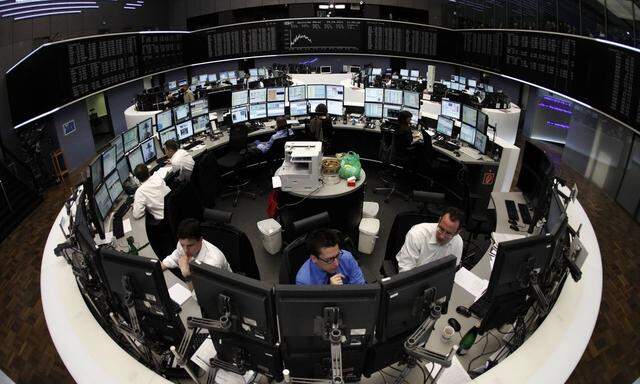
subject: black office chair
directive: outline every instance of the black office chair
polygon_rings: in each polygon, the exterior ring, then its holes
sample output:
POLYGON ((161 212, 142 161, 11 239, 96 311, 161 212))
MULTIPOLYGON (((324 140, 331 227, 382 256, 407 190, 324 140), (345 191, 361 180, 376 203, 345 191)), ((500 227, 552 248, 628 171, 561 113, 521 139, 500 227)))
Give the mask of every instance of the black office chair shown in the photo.
POLYGON ((447 171, 447 167, 451 166, 452 160, 441 154, 433 148, 431 136, 428 133, 426 129, 422 126, 421 133, 423 138, 422 143, 418 148, 416 153, 417 163, 421 165, 418 167, 417 172, 422 177, 427 178, 430 182, 430 186, 432 186, 434 182, 441 175, 447 171))
POLYGON ((385 166, 385 170, 379 174, 380 178, 385 186, 376 188, 372 191, 376 194, 379 193, 386 193, 385 202, 388 203, 393 195, 397 195, 401 197, 405 200, 409 200, 409 195, 399 190, 400 178, 401 174, 399 166, 406 168, 410 162, 411 154, 415 148, 410 146, 406 146, 397 130, 387 128, 383 128, 381 132, 381 137, 379 153, 379 158, 385 166))
POLYGON ((406 234, 414 225, 427 222, 431 223, 439 221, 439 216, 415 212, 406 212, 397 214, 392 225, 387 241, 385 255, 380 270, 381 276, 388 277, 397 274, 399 270, 396 256, 405 242, 406 234))
POLYGON ((242 274, 253 279, 260 280, 260 274, 257 266, 253 249, 250 240, 246 234, 230 224, 211 222, 202 222, 201 227, 203 238, 221 250, 230 265, 233 272, 242 274))
POLYGON ((217 159, 213 151, 208 151, 195 160, 194 168, 191 174, 190 181, 194 188, 203 206, 209 208, 215 208, 215 200, 219 193, 220 187, 220 174, 217 159))
POLYGON ((159 260, 161 260, 172 253, 176 246, 177 242, 174 237, 170 227, 165 219, 159 220, 155 219, 152 214, 147 211, 145 214, 145 229, 147 234, 147 238, 151 247, 159 260))
POLYGON ((201 222, 203 208, 195 189, 191 183, 182 182, 175 184, 173 189, 164 197, 164 219, 170 229, 173 243, 175 245, 177 241, 177 228, 181 221, 187 218, 194 218, 201 222))
POLYGON ((245 162, 247 151, 248 129, 245 124, 233 125, 230 131, 229 143, 228 145, 229 149, 227 154, 218 159, 218 165, 228 170, 233 171, 234 183, 227 186, 231 191, 221 195, 222 198, 230 196, 233 196, 233 207, 237 206, 239 195, 244 194, 254 199, 258 196, 255 193, 247 191, 246 188, 251 181, 248 179, 240 179, 239 172, 245 162))

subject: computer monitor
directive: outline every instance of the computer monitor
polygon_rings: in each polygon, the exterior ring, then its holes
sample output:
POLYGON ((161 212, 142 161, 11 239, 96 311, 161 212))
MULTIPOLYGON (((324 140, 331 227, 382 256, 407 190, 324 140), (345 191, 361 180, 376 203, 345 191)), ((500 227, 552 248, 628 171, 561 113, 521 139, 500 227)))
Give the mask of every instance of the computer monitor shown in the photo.
POLYGON ((130 172, 128 163, 127 158, 123 157, 117 163, 117 171, 119 175, 121 182, 123 183, 127 180, 128 180, 130 172))
POLYGON ((221 72, 219 77, 221 81, 222 80, 227 80, 228 78, 228 73, 226 72, 221 72))
POLYGON ((167 129, 159 133, 159 139, 161 147, 164 148, 165 144, 168 140, 173 140, 177 142, 178 142, 177 132, 174 126, 170 129, 167 129))
POLYGON ((353 66, 353 65, 349 67, 349 72, 352 73, 359 74, 361 70, 360 66, 353 66))
POLYGON ((336 100, 344 100, 344 86, 340 85, 327 85, 326 88, 326 93, 327 99, 336 100))
POLYGON ((249 101, 251 104, 258 103, 262 103, 266 102, 267 98, 267 89, 265 88, 258 88, 260 89, 255 89, 249 90, 249 101))
POLYGON ((177 81, 171 81, 169 82, 168 83, 168 89, 174 91, 172 90, 176 90, 178 88, 177 83, 177 81))
POLYGON ((240 91, 236 91, 232 92, 232 98, 231 107, 235 107, 247 104, 248 102, 248 91, 246 90, 242 90, 240 91))
POLYGON ((405 77, 409 77, 409 70, 407 69, 401 69, 400 72, 400 76, 405 77))
POLYGON ((164 131, 162 130, 167 129, 173 125, 172 115, 173 116, 171 109, 166 111, 156 114, 156 131, 159 132, 164 131))
POLYGON ((478 130, 476 128, 475 136, 475 140, 473 145, 475 149, 476 149, 482 154, 486 154, 487 144, 487 136, 478 130))
POLYGON ((209 115, 208 113, 203 115, 198 116, 193 119, 192 120, 193 131, 194 135, 204 132, 207 130, 209 122, 209 115))
POLYGON ((250 70, 249 68, 249 73, 251 77, 257 77, 258 75, 258 69, 256 68, 251 68, 250 70))
POLYGON ((236 79, 237 77, 237 72, 235 71, 227 71, 227 78, 230 79, 236 79))
POLYGON ((343 103, 342 101, 334 100, 327 100, 327 107, 328 113, 329 115, 342 116, 343 114, 343 103))
POLYGON ((456 82, 457 84, 458 80, 458 76, 456 75, 451 75, 451 82, 456 82))
POLYGON ((314 114, 318 105, 323 104, 326 106, 326 100, 322 99, 323 100, 310 100, 312 99, 308 100, 309 104, 309 112, 314 114))
POLYGON ((476 80, 472 79, 468 79, 467 83, 469 87, 471 87, 475 88, 477 84, 476 80))
POLYGON ((267 76, 267 72, 265 68, 258 68, 258 76, 267 76))
POLYGON ((177 136, 179 141, 183 141, 193 136, 193 125, 191 120, 189 120, 179 124, 176 126, 177 136))
POLYGON ((95 199, 97 208, 100 215, 101 220, 104 221, 112 207, 113 203, 109 194, 106 183, 102 183, 95 193, 95 199))
POLYGON ((477 112, 476 128, 478 131, 486 135, 487 131, 487 127, 488 117, 484 112, 480 111, 477 112))
POLYGON ((441 115, 439 115, 438 118, 437 122, 436 131, 437 133, 447 137, 448 138, 452 136, 453 132, 454 120, 451 119, 441 115))
POLYGON ((461 123, 461 127, 459 137, 460 140, 468 144, 473 146, 475 143, 475 135, 476 131, 474 127, 465 123, 461 123))
POLYGON ((451 86, 452 86, 452 82, 448 81, 444 81, 442 82, 447 88, 452 89, 451 86))
POLYGON ((175 124, 177 124, 181 123, 190 119, 190 113, 189 104, 183 104, 173 108, 174 120, 175 124))
POLYGON ((192 76, 191 80, 191 84, 197 84, 199 81, 199 77, 197 76, 192 76))
POLYGON ((102 157, 98 156, 90 165, 89 169, 90 173, 90 177, 92 182, 92 190, 95 191, 98 186, 102 183, 103 175, 103 164, 102 157))
POLYGON ((494 87, 491 85, 485 85, 485 88, 486 92, 492 92, 494 91, 494 87))
POLYGON ((284 100, 279 102, 271 102, 267 103, 267 116, 270 117, 276 117, 285 115, 285 104, 284 100))
POLYGON ((136 147, 135 149, 130 152, 127 156, 127 157, 129 164, 129 168, 133 173, 135 170, 136 166, 140 164, 144 164, 144 159, 142 154, 142 150, 140 147, 136 147))
POLYGON ((301 100, 303 101, 291 101, 289 104, 290 112, 289 110, 291 116, 299 116, 306 115, 308 112, 307 107, 308 109, 308 104, 306 100, 301 100))
POLYGON ((119 159, 123 157, 124 155, 124 151, 123 140, 122 135, 119 135, 113 139, 110 143, 110 146, 112 146, 116 147, 116 158, 119 159))
POLYGON ((367 102, 378 103, 382 103, 384 100, 384 89, 382 88, 365 88, 365 103, 367 102))
POLYGON ((218 320, 225 315, 224 309, 221 304, 223 298, 228 298, 228 308, 232 323, 230 333, 258 342, 268 344, 274 344, 277 340, 276 314, 274 308, 272 284, 255 280, 236 273, 231 273, 196 260, 191 263, 192 282, 204 318, 218 320))
POLYGON ((397 119, 398 115, 401 110, 401 106, 399 105, 389 105, 385 104, 383 108, 383 117, 387 119, 397 119))
POLYGON ((450 255, 402 273, 381 280, 381 301, 380 310, 376 332, 377 340, 383 342, 401 335, 406 335, 415 331, 420 324, 429 317, 431 304, 439 305, 443 314, 447 313, 449 300, 452 292, 456 269, 456 256, 450 255))
POLYGON ((466 84, 466 78, 462 76, 459 76, 459 82, 458 80, 459 84, 467 85, 466 84))
POLYGON ((115 146, 111 146, 101 154, 102 160, 102 170, 103 175, 108 175, 116 168, 117 156, 116 154, 117 150, 115 146))
POLYGON ((402 105, 403 99, 403 92, 402 90, 390 89, 384 89, 384 100, 385 104, 389 104, 402 105))
POLYGON ((267 117, 267 104, 265 103, 261 103, 257 104, 250 104, 249 107, 249 119, 253 120, 258 119, 262 119, 267 117))
POLYGON ((145 164, 147 164, 156 159, 156 154, 155 141, 153 137, 144 141, 140 144, 140 148, 142 149, 143 160, 145 164))
POLYGON ((216 82, 217 80, 217 74, 209 74, 208 76, 208 80, 211 84, 211 82, 216 82))
POLYGON ((285 88, 283 87, 276 87, 274 88, 268 88, 267 91, 267 102, 285 101, 285 88))
POLYGON ((137 124, 138 134, 139 140, 142 141, 154 135, 153 134, 152 118, 149 118, 137 124))
POLYGON ((132 300, 137 314, 139 325, 144 333, 146 339, 163 350, 167 350, 170 346, 179 346, 184 334, 184 329, 178 313, 176 304, 170 298, 159 259, 121 253, 110 247, 102 247, 100 251, 100 264, 107 288, 111 293, 114 309, 131 325, 130 313, 125 304, 129 296, 132 300))
POLYGON ((205 114, 209 114, 208 104, 208 100, 205 98, 191 102, 189 105, 190 105, 190 113, 192 118, 195 117, 205 114))
POLYGON ((231 115, 232 123, 234 124, 238 123, 245 122, 248 120, 248 110, 246 106, 240 106, 242 107, 233 108, 231 111, 231 115))
POLYGON ((123 137, 124 153, 128 152, 139 144, 138 131, 137 127, 134 127, 123 133, 123 137))
POLYGON ((187 79, 181 79, 183 80, 178 80, 178 83, 177 83, 179 87, 181 87, 185 85, 188 85, 188 83, 187 79))
POLYGON ((403 105, 409 108, 418 109, 420 108, 420 94, 416 92, 405 91, 403 97, 403 105))
POLYGON ((382 118, 383 116, 383 104, 381 103, 373 103, 365 102, 365 109, 364 113, 366 117, 373 118, 382 118))
POLYGON ((462 109, 462 122, 475 127, 477 122, 477 118, 478 110, 469 106, 463 104, 462 109))
POLYGON ((326 99, 326 89, 325 85, 307 85, 307 98, 310 99, 326 99))
POLYGON ((207 82, 208 78, 208 75, 206 74, 202 74, 204 75, 199 75, 198 78, 199 82, 202 83, 207 82))
POLYGON ((411 123, 415 125, 417 125, 420 117, 420 111, 417 109, 411 108, 404 106, 402 107, 402 111, 406 111, 411 113, 411 123))
POLYGON ((305 85, 302 85, 298 86, 292 86, 288 87, 288 98, 290 102, 293 101, 305 100, 306 98, 306 87, 305 85))
POLYGON ((110 175, 106 177, 105 182, 110 197, 113 202, 117 201, 117 199, 121 196, 124 191, 120 177, 118 172, 114 170, 110 175))
POLYGON ((459 102, 455 102, 447 99, 442 99, 441 104, 441 115, 453 118, 453 119, 458 120, 460 119, 461 108, 461 104, 459 102))
POLYGON ((529 141, 526 141, 523 150, 522 160, 520 172, 518 178, 517 186, 535 212, 534 221, 546 214, 554 175, 554 166, 546 152, 529 141))
POLYGON ((382 69, 380 68, 372 68, 372 70, 371 72, 372 76, 378 76, 382 75, 382 69))
POLYGON ((413 78, 417 78, 421 75, 420 74, 419 70, 411 70, 410 72, 410 76, 413 78))
POLYGON ((332 73, 332 69, 331 66, 320 66, 320 73, 332 73))

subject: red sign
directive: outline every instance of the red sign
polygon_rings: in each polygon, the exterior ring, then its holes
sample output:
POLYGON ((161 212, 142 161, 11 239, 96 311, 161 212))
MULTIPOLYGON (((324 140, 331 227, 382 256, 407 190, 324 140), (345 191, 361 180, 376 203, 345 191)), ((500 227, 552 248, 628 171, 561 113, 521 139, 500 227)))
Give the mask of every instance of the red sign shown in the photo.
POLYGON ((495 181, 495 173, 491 172, 486 172, 483 177, 482 185, 493 185, 495 181))

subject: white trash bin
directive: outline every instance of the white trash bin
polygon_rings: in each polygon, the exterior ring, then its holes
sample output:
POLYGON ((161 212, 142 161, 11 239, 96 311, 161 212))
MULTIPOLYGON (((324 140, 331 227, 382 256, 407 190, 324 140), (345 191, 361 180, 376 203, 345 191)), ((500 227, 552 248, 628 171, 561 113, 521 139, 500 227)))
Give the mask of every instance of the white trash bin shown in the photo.
POLYGON ((257 222, 257 226, 261 234, 263 246, 268 253, 272 255, 277 253, 281 250, 282 244, 282 231, 281 226, 276 220, 272 219, 268 219, 257 222))
POLYGON ((373 218, 363 218, 360 223, 359 228, 359 234, 358 251, 365 254, 370 254, 373 252, 378 235, 380 227, 380 220, 373 218))
POLYGON ((379 211, 379 204, 376 202, 371 202, 365 201, 363 204, 362 214, 363 218, 376 218, 379 211))

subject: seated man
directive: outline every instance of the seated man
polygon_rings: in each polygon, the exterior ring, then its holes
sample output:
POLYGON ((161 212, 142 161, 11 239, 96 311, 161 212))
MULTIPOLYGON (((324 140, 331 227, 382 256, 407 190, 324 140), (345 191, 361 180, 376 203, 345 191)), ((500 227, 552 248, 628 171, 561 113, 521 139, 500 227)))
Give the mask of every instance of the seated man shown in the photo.
POLYGON ((164 180, 159 173, 150 174, 146 164, 140 164, 135 167, 133 174, 141 184, 137 189, 134 196, 133 209, 132 215, 136 219, 142 219, 145 215, 146 210, 157 220, 162 220, 164 217, 164 198, 171 191, 166 185, 164 180))
POLYGON ((182 275, 188 282, 191 273, 189 264, 191 260, 195 259, 207 264, 227 271, 232 272, 231 268, 222 252, 217 247, 203 239, 201 232, 200 223, 195 219, 185 219, 179 223, 177 230, 177 236, 179 241, 174 251, 162 260, 161 265, 163 270, 179 267, 182 275))
POLYGON ((352 284, 365 284, 365 280, 362 272, 356 261, 350 252, 339 248, 339 240, 337 236, 334 232, 324 229, 320 229, 308 235, 306 241, 307 248, 310 253, 310 257, 302 266, 297 273, 296 278, 296 284, 301 285, 320 285, 329 284, 333 285, 352 284))
POLYGON ((444 212, 437 223, 423 223, 415 225, 410 229, 406 236, 405 242, 396 256, 398 263, 399 271, 404 272, 438 259, 451 255, 456 256, 458 265, 460 264, 463 248, 463 241, 459 234, 463 218, 463 214, 459 209, 452 207, 448 207, 444 212))
POLYGON ((180 176, 182 180, 187 180, 193 170, 194 166, 194 160, 190 154, 185 150, 180 148, 178 144, 175 140, 169 140, 165 142, 165 152, 170 162, 172 167, 172 171, 176 172, 180 172, 180 176))
POLYGON ((272 135, 268 141, 264 142, 257 140, 253 143, 255 147, 254 148, 264 154, 268 152, 272 146, 275 140, 280 139, 286 137, 293 136, 294 133, 292 129, 288 128, 287 124, 287 120, 285 116, 281 116, 276 119, 276 132, 272 135))

